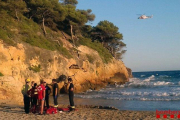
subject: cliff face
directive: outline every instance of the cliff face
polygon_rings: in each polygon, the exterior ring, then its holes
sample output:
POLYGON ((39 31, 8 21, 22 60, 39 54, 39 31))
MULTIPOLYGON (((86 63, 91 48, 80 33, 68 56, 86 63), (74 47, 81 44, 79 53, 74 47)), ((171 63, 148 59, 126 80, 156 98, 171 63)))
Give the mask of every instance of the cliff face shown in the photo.
MULTIPOLYGON (((9 46, 5 46, 2 40, 0 40, 0 71, 4 76, 0 77, 0 99, 15 99, 22 102, 21 88, 24 83, 26 78, 30 78, 33 82, 34 81, 38 83, 40 79, 44 79, 47 83, 51 83, 52 78, 59 78, 59 87, 62 91, 66 91, 67 85, 67 80, 62 79, 70 75, 72 77, 75 88, 75 92, 80 92, 85 91, 89 89, 98 89, 108 84, 108 83, 112 83, 116 82, 123 83, 127 81, 129 77, 128 71, 122 61, 118 61, 114 59, 110 62, 112 63, 104 64, 101 59, 97 52, 85 46, 80 46, 76 49, 80 52, 72 51, 73 57, 74 58, 68 59, 64 57, 56 51, 51 51, 31 46, 27 44, 18 44, 17 47, 9 46)), ((69 43, 65 43, 66 47, 69 49, 74 49, 69 43)))

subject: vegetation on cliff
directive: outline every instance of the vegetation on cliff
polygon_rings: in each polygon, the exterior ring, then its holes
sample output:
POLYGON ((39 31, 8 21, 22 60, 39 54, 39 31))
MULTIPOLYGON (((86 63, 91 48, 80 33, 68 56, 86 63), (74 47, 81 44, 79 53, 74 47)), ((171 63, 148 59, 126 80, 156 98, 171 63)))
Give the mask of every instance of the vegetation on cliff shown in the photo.
POLYGON ((37 66, 31 66, 30 65, 29 70, 31 70, 35 72, 40 72, 41 66, 39 65, 37 66))
POLYGON ((0 76, 5 76, 1 73, 0 71, 0 76))
MULTIPOLYGON (((72 53, 66 49, 68 48, 63 47, 63 40, 67 40, 71 42, 75 48, 79 45, 85 45, 97 51, 104 62, 107 63, 110 61, 113 56, 118 59, 121 59, 122 55, 126 51, 122 49, 127 45, 122 42, 123 38, 122 34, 118 32, 118 28, 114 24, 110 22, 105 20, 99 22, 97 26, 92 26, 85 24, 92 21, 95 19, 95 15, 93 14, 91 9, 86 10, 82 10, 76 9, 76 5, 78 4, 78 0, 60 0, 62 1, 56 0, 0 0, 0 37, 6 44, 11 45, 15 45, 20 42, 25 42, 38 47, 50 50, 57 50, 67 58, 72 58, 72 53)), ((90 61, 93 62, 93 56, 87 56, 90 61)))

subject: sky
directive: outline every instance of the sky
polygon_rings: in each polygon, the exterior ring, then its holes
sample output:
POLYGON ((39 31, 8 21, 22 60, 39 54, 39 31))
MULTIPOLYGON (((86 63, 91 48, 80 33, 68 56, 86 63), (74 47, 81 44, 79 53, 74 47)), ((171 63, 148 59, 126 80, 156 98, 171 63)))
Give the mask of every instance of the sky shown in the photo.
POLYGON ((157 71, 176 70, 180 70, 180 0, 78 0, 77 9, 91 9, 96 16, 95 20, 92 22, 92 26, 96 26, 100 21, 107 20, 111 22, 119 28, 119 32, 123 34, 123 42, 127 44, 126 49, 127 51, 122 60, 127 67, 131 68, 133 72, 144 71, 157 71), (153 18, 149 19, 136 19, 139 17, 137 14, 153 15, 153 18))

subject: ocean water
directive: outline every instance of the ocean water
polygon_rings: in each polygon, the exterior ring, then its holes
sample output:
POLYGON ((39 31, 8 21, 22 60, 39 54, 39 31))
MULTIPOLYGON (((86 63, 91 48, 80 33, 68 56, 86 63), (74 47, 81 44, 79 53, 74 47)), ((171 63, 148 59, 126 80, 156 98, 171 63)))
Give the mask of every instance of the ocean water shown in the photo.
MULTIPOLYGON (((121 110, 138 110, 153 111, 157 109, 158 110, 180 110, 180 71, 155 71, 153 72, 133 72, 133 74, 134 78, 131 78, 126 84, 122 85, 112 85, 98 91, 94 91, 90 90, 84 93, 79 94, 75 94, 75 104, 92 105, 114 106, 115 107, 121 110)), ((60 97, 60 102, 63 103, 63 101, 60 97)))

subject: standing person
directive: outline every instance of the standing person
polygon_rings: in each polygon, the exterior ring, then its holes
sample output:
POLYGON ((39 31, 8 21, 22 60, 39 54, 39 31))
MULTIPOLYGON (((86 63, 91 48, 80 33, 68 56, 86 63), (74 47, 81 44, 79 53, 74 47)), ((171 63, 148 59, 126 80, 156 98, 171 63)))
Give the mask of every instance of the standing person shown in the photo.
MULTIPOLYGON (((45 81, 44 80, 45 91, 46 95, 45 93, 45 99, 46 107, 49 108, 49 96, 51 92, 51 90, 49 86, 47 85, 45 81)), ((45 107, 45 104, 44 105, 45 107)))
POLYGON ((69 87, 69 97, 70 107, 70 111, 76 110, 75 109, 74 102, 73 98, 74 100, 74 91, 73 93, 74 89, 74 86, 72 82, 72 78, 68 78, 68 83, 70 84, 69 87))
POLYGON ((30 98, 27 92, 28 92, 29 89, 30 91, 30 84, 29 86, 30 80, 31 79, 27 79, 25 80, 26 84, 24 85, 23 86, 21 91, 23 95, 24 100, 23 98, 24 102, 24 106, 25 112, 27 114, 29 114, 30 100, 30 98))
MULTIPOLYGON (((32 92, 30 95, 30 103, 32 109, 33 106, 33 101, 32 92)), ((31 81, 31 89, 33 89, 34 85, 35 82, 33 81, 31 81)))
POLYGON ((58 87, 57 80, 56 79, 52 79, 53 87, 53 95, 54 103, 54 107, 56 107, 57 109, 58 105, 58 100, 57 102, 58 96, 58 87))
POLYGON ((32 102, 32 106, 35 110, 36 109, 38 96, 37 85, 37 83, 34 83, 33 89, 32 87, 28 92, 28 94, 31 94, 32 102))
POLYGON ((40 109, 40 113, 38 114, 42 115, 43 113, 44 104, 45 96, 45 87, 44 84, 43 86, 44 80, 41 79, 40 81, 40 85, 37 87, 38 95, 38 101, 40 109))

